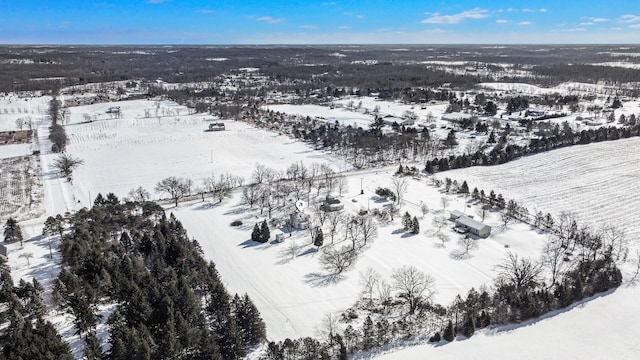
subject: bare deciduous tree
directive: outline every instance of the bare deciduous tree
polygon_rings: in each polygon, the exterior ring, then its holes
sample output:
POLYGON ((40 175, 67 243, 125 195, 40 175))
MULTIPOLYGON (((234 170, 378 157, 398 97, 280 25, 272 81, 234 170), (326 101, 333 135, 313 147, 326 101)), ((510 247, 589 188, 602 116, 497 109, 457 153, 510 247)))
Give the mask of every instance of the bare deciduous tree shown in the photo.
POLYGON ((253 206, 258 200, 260 196, 260 186, 255 184, 249 184, 242 189, 242 201, 246 204, 250 206, 250 208, 253 208, 253 206))
POLYGON ((129 197, 132 201, 137 202, 145 202, 149 200, 150 198, 150 193, 146 190, 140 186, 138 188, 130 190, 128 194, 129 197))
POLYGON ((541 264, 532 262, 529 258, 519 258, 517 254, 509 252, 505 260, 496 266, 498 273, 498 282, 504 283, 514 286, 519 291, 535 286, 538 283, 542 268, 541 264))
POLYGON ((374 240, 377 236, 377 226, 373 218, 367 214, 359 217, 358 225, 361 229, 360 233, 364 244, 365 245, 370 241, 374 240))
POLYGON ((424 218, 429 212, 429 208, 427 204, 423 202, 424 203, 421 203, 420 207, 422 214, 422 218, 424 218))
POLYGON ((360 283, 363 288, 363 292, 368 295, 370 304, 373 302, 373 292, 376 286, 380 280, 380 274, 371 267, 369 267, 364 271, 360 273, 360 283))
POLYGON ((438 234, 441 230, 447 223, 447 219, 443 216, 442 215, 438 215, 433 218, 432 223, 437 229, 436 234, 438 234))
POLYGON ((421 301, 426 299, 428 301, 433 295, 435 291, 434 288, 435 282, 434 278, 430 275, 420 271, 415 266, 404 266, 394 270, 392 276, 394 283, 394 288, 402 292, 402 295, 406 297, 409 303, 409 313, 413 314, 421 301))
POLYGON ((474 239, 469 236, 466 235, 459 238, 458 243, 460 247, 460 255, 463 256, 468 256, 470 251, 473 249, 477 248, 477 243, 474 239))
POLYGON ((401 205, 401 203, 406 192, 408 188, 409 183, 407 179, 407 178, 401 176, 397 176, 392 179, 392 184, 394 192, 396 196, 396 200, 398 205, 401 205))
POLYGON ((192 184, 191 179, 179 178, 173 176, 164 179, 157 183, 155 189, 156 192, 169 194, 170 198, 175 201, 175 206, 177 206, 179 200, 189 194, 192 184))
POLYGON ((323 316, 322 321, 320 327, 316 329, 316 335, 332 347, 335 337, 335 335, 338 334, 339 317, 332 313, 328 313, 323 316))
POLYGON ((388 282, 383 279, 380 279, 377 284, 376 289, 378 297, 383 305, 386 313, 387 310, 388 312, 388 305, 391 297, 392 287, 388 282))
POLYGON ((443 208, 443 212, 445 212, 447 207, 449 206, 450 202, 450 200, 446 197, 442 197, 441 200, 441 204, 443 208))
POLYGON ((542 256, 542 264, 548 271, 551 277, 548 289, 554 286, 558 278, 565 268, 566 268, 567 264, 564 260, 565 256, 565 249, 563 246, 563 241, 557 237, 553 237, 545 244, 542 256))
POLYGON ((336 185, 340 196, 341 195, 345 192, 348 191, 348 184, 347 180, 345 176, 339 176, 337 177, 336 178, 336 185))
POLYGON ((22 258, 26 259, 28 268, 30 265, 30 259, 33 258, 33 253, 27 252, 28 253, 23 253, 18 256, 21 258, 22 258))
POLYGON ((450 240, 449 236, 443 233, 438 232, 436 235, 436 236, 441 242, 441 246, 444 247, 445 247, 446 242, 450 241, 450 240))
POLYGON ((339 248, 335 247, 327 247, 323 250, 320 261, 323 266, 323 268, 332 274, 339 274, 348 269, 354 263, 357 258, 357 251, 350 249, 347 245, 339 248))
POLYGON ((70 155, 66 153, 62 153, 57 159, 55 159, 52 165, 57 170, 66 178, 71 181, 72 174, 75 169, 84 163, 84 161, 78 158, 75 158, 70 155))
POLYGON ((341 222, 341 219, 343 215, 342 212, 336 211, 337 212, 332 212, 328 213, 327 220, 328 227, 329 233, 331 240, 331 244, 335 243, 334 242, 334 237, 337 232, 339 226, 341 222))

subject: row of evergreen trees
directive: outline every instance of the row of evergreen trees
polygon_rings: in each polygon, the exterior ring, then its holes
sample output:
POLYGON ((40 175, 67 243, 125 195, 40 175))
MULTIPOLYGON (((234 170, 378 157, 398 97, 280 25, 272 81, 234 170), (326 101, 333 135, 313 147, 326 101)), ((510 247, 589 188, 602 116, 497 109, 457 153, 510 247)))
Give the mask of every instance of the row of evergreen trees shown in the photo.
POLYGON ((562 128, 557 126, 547 135, 531 139, 527 145, 507 144, 505 136, 487 153, 481 150, 471 154, 453 155, 446 157, 432 159, 425 162, 425 170, 430 173, 474 166, 487 166, 505 163, 516 159, 525 155, 547 151, 573 145, 588 144, 594 142, 608 141, 640 136, 640 125, 620 127, 603 127, 596 129, 583 130, 579 132, 574 132, 569 125, 562 128))

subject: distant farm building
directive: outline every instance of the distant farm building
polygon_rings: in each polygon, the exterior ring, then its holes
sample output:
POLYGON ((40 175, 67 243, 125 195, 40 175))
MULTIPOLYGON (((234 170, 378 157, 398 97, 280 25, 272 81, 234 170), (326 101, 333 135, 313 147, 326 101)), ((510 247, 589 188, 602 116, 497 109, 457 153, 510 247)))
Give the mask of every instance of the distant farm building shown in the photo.
POLYGON ((469 232, 480 237, 484 238, 488 237, 491 233, 491 227, 479 221, 473 219, 465 215, 461 215, 455 220, 456 228, 469 232))
POLYGON ((388 126, 392 126, 396 124, 400 126, 410 126, 414 125, 414 120, 410 119, 397 117, 392 115, 387 115, 382 118, 384 124, 388 126))
POLYGON ((442 120, 454 123, 458 123, 467 120, 471 119, 474 115, 458 112, 454 112, 450 113, 446 113, 442 116, 442 120))
POLYGON ((110 114, 118 118, 121 114, 121 109, 119 106, 115 106, 113 107, 109 107, 106 111, 107 114, 110 114))
POLYGON ((29 142, 33 135, 33 130, 19 130, 15 131, 8 131, 0 132, 0 144, 9 144, 29 142))
POLYGON ((217 122, 215 123, 210 123, 207 131, 224 131, 225 129, 225 124, 221 122, 217 122))

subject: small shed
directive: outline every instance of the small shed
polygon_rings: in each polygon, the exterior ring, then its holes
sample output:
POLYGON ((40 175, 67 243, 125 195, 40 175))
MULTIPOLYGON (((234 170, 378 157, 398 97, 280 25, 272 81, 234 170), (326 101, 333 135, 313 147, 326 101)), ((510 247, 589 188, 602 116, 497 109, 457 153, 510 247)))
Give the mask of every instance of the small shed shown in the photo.
POLYGON ((488 237, 491 233, 491 227, 479 221, 470 218, 462 214, 456 221, 456 227, 464 229, 477 236, 484 238, 488 237))
POLYGON ((276 229, 271 233, 275 236, 274 242, 276 243, 280 243, 284 241, 285 239, 285 235, 282 230, 276 229))
POLYGON ((0 244, 0 256, 4 256, 6 259, 7 255, 7 249, 4 245, 0 244))

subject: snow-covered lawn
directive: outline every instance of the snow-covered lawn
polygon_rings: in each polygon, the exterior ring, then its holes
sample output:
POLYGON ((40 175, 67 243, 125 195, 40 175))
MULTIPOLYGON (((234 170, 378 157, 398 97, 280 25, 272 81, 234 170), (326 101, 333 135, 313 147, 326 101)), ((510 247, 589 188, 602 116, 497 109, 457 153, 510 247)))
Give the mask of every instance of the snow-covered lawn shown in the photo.
MULTIPOLYGON (((412 265, 436 278, 436 293, 434 300, 445 305, 454 299, 457 294, 465 294, 472 286, 477 289, 483 285, 490 285, 494 276, 494 266, 504 258, 508 250, 524 256, 537 256, 546 237, 523 224, 512 224, 505 230, 500 229, 497 213, 488 214, 486 223, 494 226, 494 234, 487 239, 477 239, 478 249, 472 250, 469 258, 459 259, 454 255, 459 248, 457 241, 461 236, 452 230, 453 223, 449 222, 440 230, 451 239, 443 247, 435 235, 436 230, 431 220, 438 215, 448 217, 451 210, 460 210, 479 218, 475 204, 465 209, 463 197, 446 194, 421 179, 410 181, 405 202, 399 215, 392 222, 380 223, 376 240, 368 244, 352 269, 333 278, 320 266, 320 254, 311 243, 310 231, 296 231, 282 243, 257 244, 249 239, 253 225, 263 219, 258 210, 248 211, 247 207, 240 204, 238 196, 221 203, 199 202, 170 209, 183 223, 189 234, 200 242, 206 257, 214 261, 229 291, 249 294, 255 302, 267 324, 270 341, 314 335, 324 316, 330 313, 340 313, 356 303, 361 293, 360 273, 371 267, 380 273, 386 281, 391 282, 390 276, 393 270, 404 265, 412 265), (400 219, 405 210, 419 219, 421 231, 419 235, 412 235, 402 230, 400 219), (428 203, 430 211, 423 219, 420 209, 420 202, 428 203), (291 243, 301 245, 296 255, 290 255, 291 243), (441 200, 444 196, 450 201, 446 211, 442 209, 441 200), (231 227, 230 222, 241 219, 243 226, 231 227)), ((372 193, 379 186, 391 187, 392 170, 355 173, 349 176, 349 192, 344 194, 345 215, 363 209, 381 207, 386 203, 372 193), (360 196, 360 181, 366 194, 360 196)), ((344 241, 344 229, 336 233, 335 244, 348 245, 350 241, 344 241)), ((331 246, 330 236, 325 228, 325 246, 331 246)))

